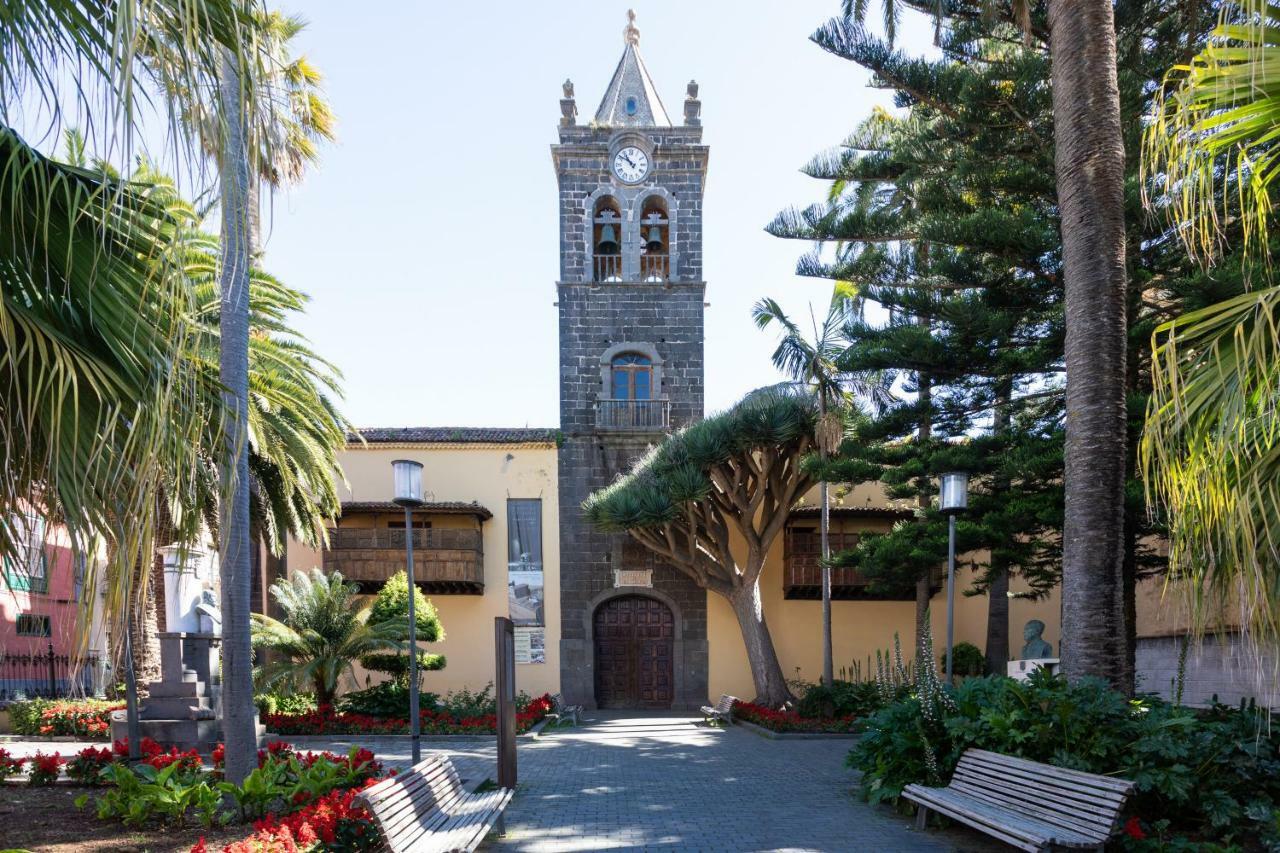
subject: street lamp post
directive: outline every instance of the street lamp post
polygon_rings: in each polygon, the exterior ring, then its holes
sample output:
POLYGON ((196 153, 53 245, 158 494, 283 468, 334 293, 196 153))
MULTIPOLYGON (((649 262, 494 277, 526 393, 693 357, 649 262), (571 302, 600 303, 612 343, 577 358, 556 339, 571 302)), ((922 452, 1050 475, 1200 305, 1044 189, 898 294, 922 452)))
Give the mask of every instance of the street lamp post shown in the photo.
POLYGON ((963 472, 952 472, 941 475, 940 509, 949 516, 948 570, 947 589, 946 680, 949 685, 953 682, 955 571, 956 527, 956 515, 967 508, 968 474, 963 472))
POLYGON ((416 590, 414 574, 413 548, 414 530, 412 522, 412 510, 423 505, 421 477, 423 465, 413 460, 396 460, 392 462, 395 494, 394 502, 403 507, 405 512, 406 570, 408 593, 409 644, 410 656, 409 668, 410 676, 409 710, 410 716, 412 751, 412 762, 415 766, 421 761, 420 746, 419 688, 418 673, 418 651, 416 643, 416 614, 415 610, 416 590))

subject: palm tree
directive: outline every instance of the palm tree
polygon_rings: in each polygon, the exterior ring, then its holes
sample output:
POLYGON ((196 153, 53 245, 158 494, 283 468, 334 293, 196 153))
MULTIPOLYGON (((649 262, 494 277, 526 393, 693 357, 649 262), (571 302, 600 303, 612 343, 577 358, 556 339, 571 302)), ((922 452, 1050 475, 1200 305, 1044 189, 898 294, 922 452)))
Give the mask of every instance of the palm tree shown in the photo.
POLYGON ((1103 677, 1125 693, 1133 690, 1133 673, 1127 650, 1124 555, 1127 412, 1126 405, 1127 285, 1124 209, 1124 162, 1112 0, 1049 0, 1048 14, 1057 191, 1062 237, 1065 318, 1066 415, 1062 597, 1062 655, 1064 672, 1072 681, 1087 676, 1103 677))
POLYGON ((1280 82, 1274 69, 1280 60, 1280 4, 1266 0, 1247 0, 1227 8, 1207 44, 1187 65, 1171 70, 1144 139, 1144 180, 1149 208, 1166 214, 1191 255, 1216 264, 1229 236, 1242 238, 1242 250, 1223 273, 1247 281, 1261 270, 1264 285, 1159 327, 1153 338, 1153 389, 1140 451, 1141 462, 1153 500, 1167 512, 1170 536, 1170 568, 1190 606, 1193 633, 1199 636, 1229 602, 1258 641, 1280 639, 1280 577, 1275 570, 1280 522, 1280 501, 1273 484, 1280 480, 1276 435, 1280 420, 1274 402, 1280 390, 1280 334, 1277 330, 1280 289, 1271 283, 1268 220, 1279 155, 1273 132, 1280 123, 1280 82))
MULTIPOLYGON (((199 427, 199 415, 182 404, 193 377, 176 356, 189 336, 189 290, 173 260, 175 220, 146 187, 134 186, 108 171, 76 168, 44 157, 25 144, 13 126, 22 123, 25 105, 38 103, 54 115, 89 114, 106 148, 127 153, 140 124, 136 95, 151 80, 181 80, 191 91, 209 94, 216 82, 223 47, 251 76, 256 73, 257 38, 241 14, 246 4, 237 0, 216 0, 196 6, 164 0, 94 4, 76 0, 52 0, 9 8, 0 45, 0 311, 1 457, 0 518, 31 510, 62 523, 82 547, 98 535, 107 539, 107 610, 118 611, 141 595, 135 569, 152 548, 155 485, 162 473, 188 466, 185 438, 199 427), (145 56, 144 46, 161 36, 182 41, 187 49, 163 62, 145 56), (66 73, 75 75, 76 86, 64 86, 66 73)), ((13 556, 20 544, 8 525, 0 525, 0 555, 13 556)), ((171 127, 174 148, 190 151, 188 141, 171 127)), ((96 586, 99 568, 91 561, 87 585, 96 586)))
MULTIPOLYGON (((1067 376, 1063 574, 1062 653, 1064 673, 1070 678, 1101 676, 1123 691, 1132 692, 1133 674, 1128 648, 1124 561, 1126 433, 1126 286, 1124 211, 1124 159, 1112 0, 1047 0, 1047 18, 1055 134, 1055 166, 1062 237, 1066 322, 1065 363, 1067 376)), ((1029 0, 1014 0, 1007 8, 1029 39, 1038 34, 1029 0)), ((908 0, 883 0, 885 19, 891 38, 900 3, 932 11, 940 25, 939 5, 908 0)), ((858 21, 866 18, 867 0, 844 0, 845 15, 858 21)), ((1004 4, 983 0, 979 4, 988 15, 1005 12, 1004 4)))
POLYGON ((274 652, 273 661, 257 671, 256 680, 265 690, 280 687, 314 690, 319 705, 331 705, 336 695, 340 677, 345 673, 354 674, 354 663, 369 655, 394 650, 403 651, 406 645, 397 638, 405 631, 401 621, 392 620, 369 624, 373 605, 360 605, 357 585, 346 583, 339 571, 328 575, 315 568, 309 573, 299 573, 288 580, 278 579, 272 586, 271 593, 283 612, 283 621, 253 613, 253 646, 274 652))
MULTIPOLYGON (((815 427, 815 443, 823 460, 837 452, 844 437, 845 412, 850 403, 846 385, 852 386, 854 392, 876 402, 888 391, 875 377, 846 376, 836 366, 836 360, 843 348, 840 334, 847 318, 855 308, 856 295, 846 284, 836 284, 826 315, 820 326, 813 316, 813 337, 809 340, 774 299, 761 299, 752 309, 753 320, 761 330, 776 322, 781 328, 779 343, 772 356, 774 366, 791 379, 812 388, 818 402, 819 414, 815 427)), ((824 480, 819 483, 821 506, 820 531, 822 575, 823 685, 830 687, 833 681, 832 627, 831 618, 831 578, 829 534, 829 484, 824 480)))
POLYGON ((220 377, 223 387, 223 417, 221 423, 224 442, 219 468, 221 472, 219 565, 221 575, 223 720, 226 777, 237 785, 254 769, 257 744, 252 672, 253 660, 250 631, 251 565, 250 491, 248 457, 249 244, 247 211, 250 164, 243 116, 240 109, 241 78, 232 59, 225 55, 220 90, 224 133, 220 147, 220 204, 222 212, 220 283, 220 377))

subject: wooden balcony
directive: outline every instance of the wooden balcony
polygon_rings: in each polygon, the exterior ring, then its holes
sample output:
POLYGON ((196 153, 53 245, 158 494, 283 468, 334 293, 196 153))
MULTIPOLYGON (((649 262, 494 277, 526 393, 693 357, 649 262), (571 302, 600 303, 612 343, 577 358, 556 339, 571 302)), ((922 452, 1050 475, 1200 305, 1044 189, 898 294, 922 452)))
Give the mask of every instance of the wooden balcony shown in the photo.
POLYGON ((614 432, 658 433, 667 431, 670 427, 670 400, 665 398, 650 400, 622 399, 601 399, 596 402, 596 426, 598 431, 614 432))
MULTIPOLYGON (((432 594, 467 594, 480 595, 484 593, 483 543, 481 530, 441 528, 412 531, 414 536, 415 581, 423 591, 432 594)), ((323 567, 326 572, 339 571, 347 579, 360 584, 364 592, 376 591, 390 577, 406 568, 406 531, 402 529, 372 528, 339 528, 330 532, 329 548, 323 553, 323 567)))
MULTIPOLYGON (((800 528, 787 528, 784 549, 784 598, 795 600, 820 600, 822 595, 821 539, 818 529, 800 528)), ((873 592, 870 587, 870 581, 857 570, 849 567, 832 567, 832 600, 876 599, 881 600, 915 600, 914 588, 896 593, 873 592)), ((859 542, 860 533, 833 531, 828 535, 832 555, 852 548, 859 542)), ((931 586, 936 585, 936 578, 931 578, 931 586)))

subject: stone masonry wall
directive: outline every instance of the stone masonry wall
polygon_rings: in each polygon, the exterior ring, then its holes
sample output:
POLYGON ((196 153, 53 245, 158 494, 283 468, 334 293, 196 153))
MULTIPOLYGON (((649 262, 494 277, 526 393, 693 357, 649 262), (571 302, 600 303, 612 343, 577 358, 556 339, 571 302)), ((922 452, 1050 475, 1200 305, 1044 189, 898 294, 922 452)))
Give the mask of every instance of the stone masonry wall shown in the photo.
POLYGON ((643 344, 662 359, 660 396, 670 399, 673 430, 703 417, 705 286, 702 281, 702 197, 708 149, 700 145, 700 128, 645 129, 643 143, 652 153, 652 170, 639 187, 628 187, 613 181, 608 168, 609 146, 621 144, 618 133, 595 127, 566 127, 553 151, 560 189, 561 273, 557 288, 559 312, 561 427, 564 436, 559 458, 561 601, 561 687, 567 701, 594 707, 594 655, 589 628, 595 608, 604 598, 627 592, 653 595, 671 606, 678 622, 675 646, 673 707, 693 710, 707 701, 706 592, 670 567, 655 566, 653 557, 623 536, 597 532, 582 518, 581 503, 594 491, 616 480, 661 434, 639 435, 596 430, 595 402, 607 393, 601 378, 601 357, 610 347, 625 343, 643 344), (624 212, 623 241, 639 239, 636 209, 649 192, 664 194, 672 219, 672 256, 675 272, 672 282, 591 282, 587 236, 593 193, 614 195, 624 212), (653 567, 653 589, 614 588, 614 570, 653 567))

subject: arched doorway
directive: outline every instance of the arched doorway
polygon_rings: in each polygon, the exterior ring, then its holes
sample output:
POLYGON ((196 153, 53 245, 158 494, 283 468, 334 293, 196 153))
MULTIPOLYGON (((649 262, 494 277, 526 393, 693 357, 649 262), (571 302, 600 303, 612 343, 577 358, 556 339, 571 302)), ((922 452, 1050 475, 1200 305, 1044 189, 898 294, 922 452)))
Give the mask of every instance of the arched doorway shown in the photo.
POLYGON ((595 691, 596 706, 603 709, 671 709, 674 697, 673 667, 675 626, 672 612, 666 604, 656 598, 640 595, 626 595, 605 600, 596 610, 593 617, 595 691))

